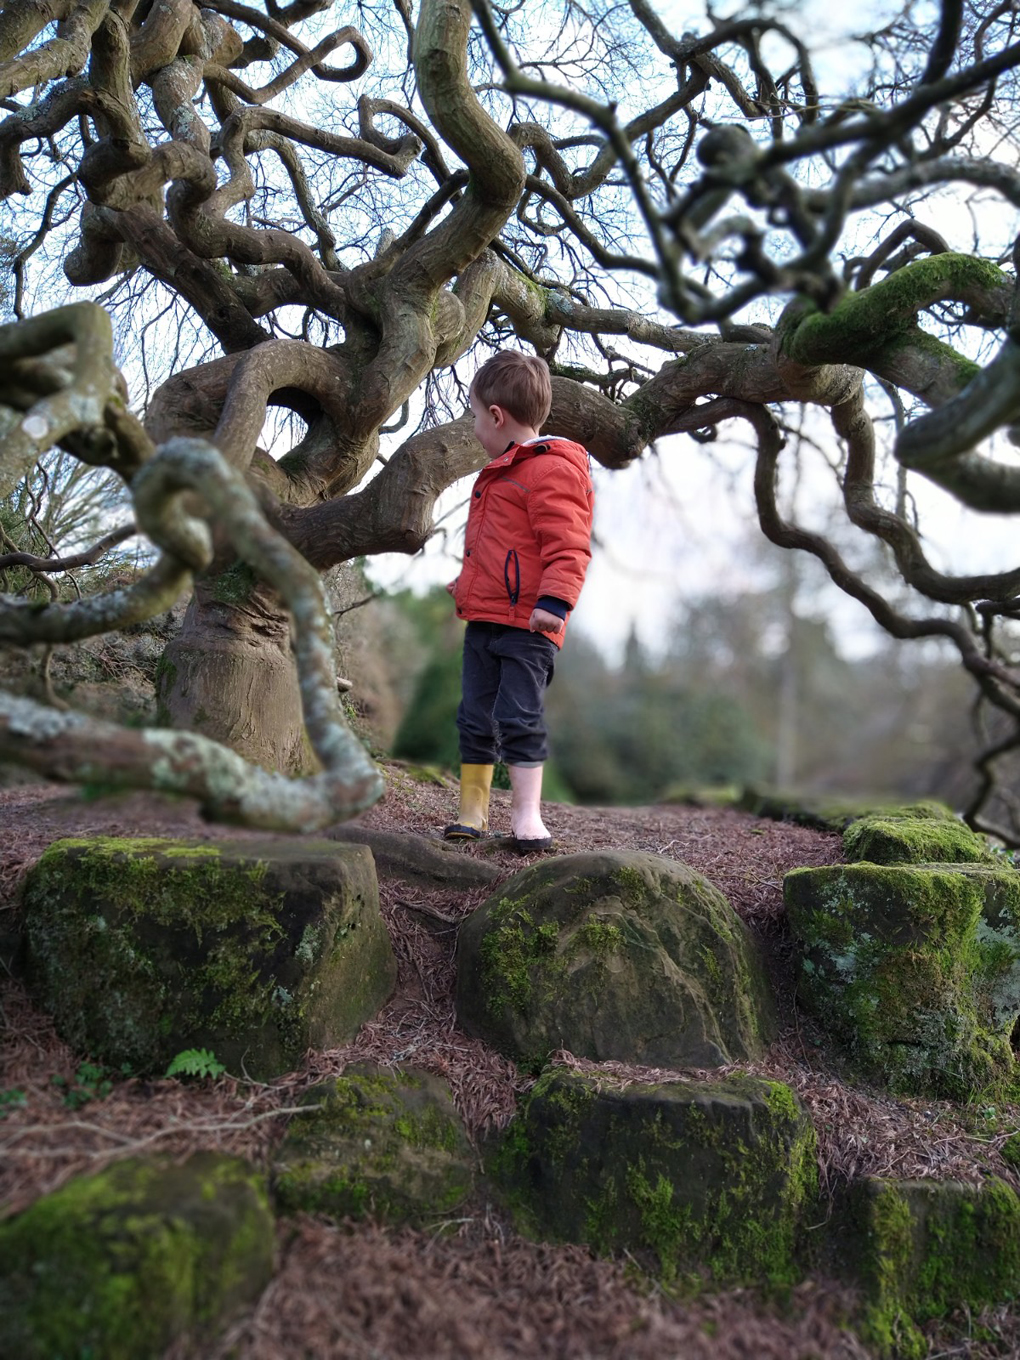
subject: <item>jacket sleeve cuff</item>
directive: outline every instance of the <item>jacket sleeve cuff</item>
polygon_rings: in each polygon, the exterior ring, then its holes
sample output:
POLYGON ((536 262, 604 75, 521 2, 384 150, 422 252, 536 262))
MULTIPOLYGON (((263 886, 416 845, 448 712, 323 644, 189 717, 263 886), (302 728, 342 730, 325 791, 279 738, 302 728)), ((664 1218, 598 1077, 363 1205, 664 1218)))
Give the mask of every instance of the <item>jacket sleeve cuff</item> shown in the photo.
POLYGON ((571 610, 570 606, 565 602, 555 597, 549 596, 540 596, 536 602, 536 607, 541 609, 562 619, 566 619, 571 610))

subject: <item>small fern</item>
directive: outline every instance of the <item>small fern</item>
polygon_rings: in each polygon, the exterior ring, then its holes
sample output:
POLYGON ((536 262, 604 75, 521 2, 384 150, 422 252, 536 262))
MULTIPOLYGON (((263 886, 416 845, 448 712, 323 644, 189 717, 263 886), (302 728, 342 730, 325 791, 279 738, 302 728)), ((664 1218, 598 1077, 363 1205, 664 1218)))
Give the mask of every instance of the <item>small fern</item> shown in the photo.
POLYGON ((225 1073, 226 1067, 218 1061, 213 1052, 207 1049, 191 1049, 179 1052, 170 1063, 165 1074, 168 1077, 217 1077, 225 1073))

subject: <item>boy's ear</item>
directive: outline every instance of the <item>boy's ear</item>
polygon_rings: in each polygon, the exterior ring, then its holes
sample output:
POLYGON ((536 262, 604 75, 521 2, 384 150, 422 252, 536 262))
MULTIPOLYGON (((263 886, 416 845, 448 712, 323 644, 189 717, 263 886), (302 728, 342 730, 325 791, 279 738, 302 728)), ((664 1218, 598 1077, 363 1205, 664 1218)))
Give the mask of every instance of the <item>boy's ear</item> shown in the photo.
POLYGON ((492 404, 487 408, 493 419, 494 424, 498 429, 505 423, 506 417, 506 412, 502 407, 496 404, 492 404))

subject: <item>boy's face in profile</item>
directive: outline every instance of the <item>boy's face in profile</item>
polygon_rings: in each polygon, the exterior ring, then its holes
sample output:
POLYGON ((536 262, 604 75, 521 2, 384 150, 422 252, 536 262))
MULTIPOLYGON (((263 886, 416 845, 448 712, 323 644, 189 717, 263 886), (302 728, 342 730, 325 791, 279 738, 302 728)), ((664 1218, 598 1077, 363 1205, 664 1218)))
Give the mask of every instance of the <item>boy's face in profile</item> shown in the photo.
POLYGON ((474 433, 490 460, 501 455, 509 442, 505 427, 506 414, 502 408, 494 404, 484 407, 473 390, 469 394, 469 406, 474 418, 474 433))

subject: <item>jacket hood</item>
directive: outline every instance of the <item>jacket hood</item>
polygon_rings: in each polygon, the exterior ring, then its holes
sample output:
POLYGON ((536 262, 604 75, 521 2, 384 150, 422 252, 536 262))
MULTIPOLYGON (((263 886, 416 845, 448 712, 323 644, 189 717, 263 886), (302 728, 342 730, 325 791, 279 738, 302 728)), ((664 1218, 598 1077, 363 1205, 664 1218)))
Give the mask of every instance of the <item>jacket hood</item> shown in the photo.
POLYGON ((590 465, 588 452, 582 445, 566 438, 552 435, 539 437, 526 443, 514 444, 501 455, 490 461, 482 470, 482 474, 492 469, 500 469, 536 456, 562 458, 571 463, 586 476, 590 476, 590 465))

